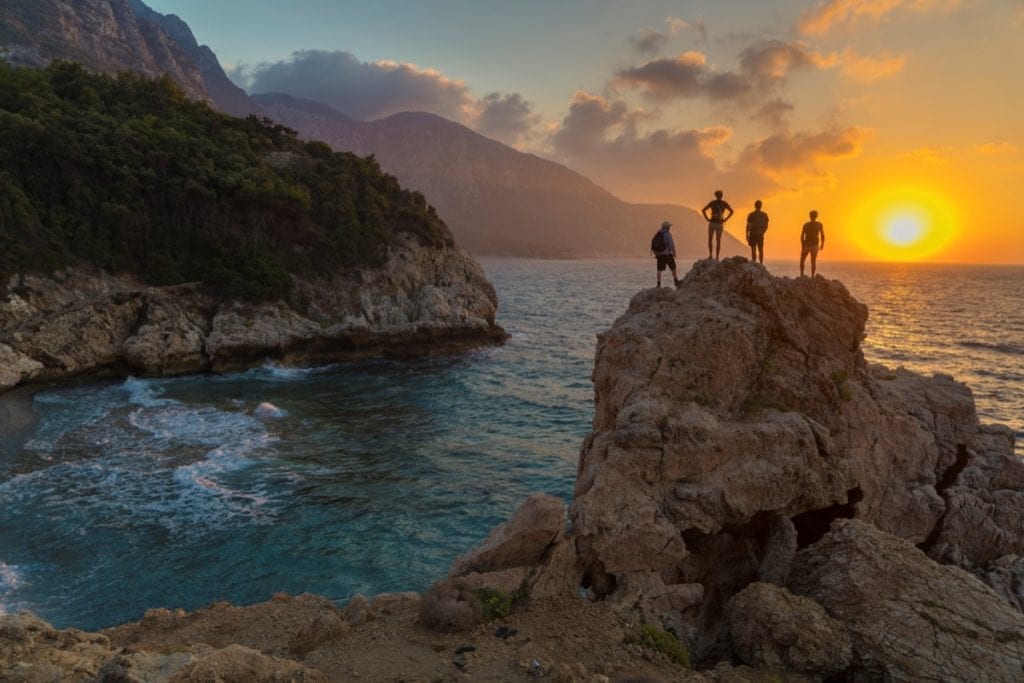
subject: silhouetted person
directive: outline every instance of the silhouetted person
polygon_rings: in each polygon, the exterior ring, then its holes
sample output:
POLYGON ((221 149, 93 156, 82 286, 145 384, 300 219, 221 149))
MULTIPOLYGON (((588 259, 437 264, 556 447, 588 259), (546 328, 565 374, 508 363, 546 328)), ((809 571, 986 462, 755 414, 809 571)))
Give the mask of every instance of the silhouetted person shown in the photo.
POLYGON ((819 250, 823 250, 825 243, 825 234, 823 226, 817 219, 818 211, 812 210, 809 214, 811 220, 804 224, 801 234, 801 242, 800 275, 804 276, 804 266, 807 255, 810 254, 811 258, 811 276, 814 277, 816 270, 816 258, 819 250))
POLYGON ((722 199, 723 193, 720 189, 714 193, 716 198, 712 200, 703 208, 701 213, 709 223, 708 238, 709 258, 713 256, 717 259, 720 253, 721 240, 724 229, 724 223, 733 215, 734 211, 726 201, 722 199), (713 255, 712 248, 713 237, 717 239, 713 255))
POLYGON ((677 276, 675 258, 676 253, 673 239, 670 233, 670 229, 672 225, 669 221, 664 221, 660 229, 652 239, 651 250, 657 260, 657 286, 661 287, 662 273, 667 267, 672 273, 674 284, 678 286, 679 281, 677 276))
POLYGON ((769 218, 767 214, 761 210, 762 202, 758 199, 755 203, 755 211, 748 214, 746 226, 746 236, 748 245, 751 247, 751 261, 763 263, 764 235, 768 228, 769 218))

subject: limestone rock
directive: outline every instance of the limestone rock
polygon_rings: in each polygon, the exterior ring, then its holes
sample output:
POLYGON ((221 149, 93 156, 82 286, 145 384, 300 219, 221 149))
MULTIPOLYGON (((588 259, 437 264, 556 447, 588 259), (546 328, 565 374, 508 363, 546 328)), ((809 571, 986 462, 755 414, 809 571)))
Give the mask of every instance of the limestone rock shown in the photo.
POLYGON ((186 683, 192 681, 216 681, 220 683, 277 683, 281 681, 294 681, 298 683, 327 683, 328 677, 319 671, 305 667, 293 661, 273 658, 251 649, 238 645, 231 645, 200 658, 177 673, 169 679, 167 683, 186 683))
POLYGON ((288 650, 291 654, 301 657, 316 649, 329 640, 340 637, 350 629, 349 625, 335 609, 324 609, 308 623, 293 635, 288 644, 288 650))
POLYGON ((726 606, 726 620, 733 650, 743 662, 756 668, 781 669, 798 672, 821 678, 827 678, 844 670, 850 664, 852 657, 851 641, 842 624, 829 616, 823 608, 812 600, 793 594, 781 587, 765 583, 752 583, 733 597, 726 606))
POLYGON ((537 493, 531 495, 518 509, 509 521, 493 529, 480 547, 455 561, 449 574, 454 577, 463 576, 474 572, 483 573, 503 570, 515 567, 530 567, 539 563, 547 549, 562 538, 565 528, 565 503, 558 497, 537 493))
POLYGON ((868 364, 860 351, 868 312, 837 280, 775 278, 759 265, 735 258, 697 263, 678 289, 648 289, 634 296, 626 313, 598 338, 594 371, 595 413, 592 433, 584 440, 570 513, 571 533, 584 581, 599 596, 620 602, 624 608, 666 609, 661 618, 695 635, 695 657, 715 657, 724 604, 752 581, 786 583, 794 553, 822 538, 835 518, 856 518, 925 548, 933 557, 981 572, 1004 555, 1024 555, 1024 465, 1013 456, 1012 435, 1004 428, 979 425, 970 390, 947 376, 927 377, 868 364), (659 600, 666 586, 703 585, 702 603, 680 611, 673 601, 659 600))
POLYGON ((0 290, 0 391, 28 381, 58 379, 86 373, 161 375, 240 369, 272 359, 291 364, 328 362, 387 354, 409 356, 499 342, 506 336, 494 322, 498 298, 478 263, 456 246, 424 247, 408 234, 398 233, 390 247, 387 262, 380 268, 337 272, 328 276, 294 276, 291 294, 278 301, 252 305, 217 297, 197 283, 151 288, 131 276, 115 276, 85 268, 71 268, 48 275, 15 275, 0 290))
POLYGON ((909 543, 856 520, 839 520, 821 541, 797 553, 790 581, 790 589, 821 604, 832 617, 843 623, 853 638, 855 672, 887 680, 1016 681, 1024 679, 1024 615, 1012 608, 976 577, 959 568, 937 564, 909 543))
POLYGON ((0 615, 0 681, 25 681, 31 683, 42 683, 56 680, 72 682, 93 680, 106 660, 114 653, 108 639, 103 635, 83 632, 76 629, 59 630, 34 615, 23 613, 12 615, 0 615))
POLYGON ((1024 558, 1016 555, 1007 555, 990 564, 987 569, 981 577, 983 581, 1012 606, 1018 610, 1024 612, 1024 558))

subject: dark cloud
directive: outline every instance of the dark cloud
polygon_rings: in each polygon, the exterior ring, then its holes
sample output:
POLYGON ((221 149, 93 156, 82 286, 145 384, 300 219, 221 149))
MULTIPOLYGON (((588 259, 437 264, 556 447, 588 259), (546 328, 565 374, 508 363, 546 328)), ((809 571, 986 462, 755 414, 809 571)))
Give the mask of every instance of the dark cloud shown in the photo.
POLYGON ((793 104, 780 98, 776 98, 765 103, 752 115, 753 119, 765 122, 770 126, 774 128, 783 128, 787 123, 789 115, 793 112, 795 108, 793 104))
POLYGON ((514 145, 529 136, 531 131, 540 121, 540 117, 533 113, 533 106, 518 93, 503 95, 494 91, 479 100, 475 128, 482 134, 510 145, 514 145))
POLYGON ((466 121, 474 108, 474 101, 463 82, 451 79, 432 69, 424 69, 412 64, 386 61, 367 63, 344 51, 307 50, 294 53, 290 60, 257 66, 252 73, 251 92, 280 92, 329 104, 357 119, 370 120, 403 111, 427 111, 458 121, 466 121))
POLYGON ((659 32, 653 29, 645 28, 628 37, 629 44, 641 54, 647 55, 657 53, 668 41, 670 36, 666 33, 659 32))
POLYGON ((872 135, 870 130, 854 126, 813 134, 804 132, 792 133, 786 132, 778 133, 748 147, 743 156, 748 163, 753 161, 766 171, 772 172, 785 171, 802 168, 810 169, 822 161, 838 159, 855 156, 860 153, 863 143, 872 135))
POLYGON ((624 87, 642 89, 652 98, 662 100, 678 97, 692 97, 703 93, 703 81, 707 74, 706 57, 700 52, 690 51, 674 57, 657 58, 640 66, 622 70, 617 73, 613 83, 624 87))

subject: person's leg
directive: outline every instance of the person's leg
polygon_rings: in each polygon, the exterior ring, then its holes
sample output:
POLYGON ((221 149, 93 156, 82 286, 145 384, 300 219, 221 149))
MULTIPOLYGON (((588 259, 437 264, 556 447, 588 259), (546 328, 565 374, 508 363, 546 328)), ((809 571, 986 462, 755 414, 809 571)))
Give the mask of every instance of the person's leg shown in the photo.
POLYGON ((677 274, 677 270, 674 256, 670 256, 666 259, 668 262, 668 266, 672 274, 675 287, 679 285, 679 280, 677 274))
POLYGON ((750 259, 752 262, 756 262, 756 245, 752 242, 751 241, 750 247, 751 251, 751 255, 750 259))
POLYGON ((713 247, 714 225, 715 224, 709 223, 708 232, 708 242, 709 258, 711 258, 713 253, 713 247))
POLYGON ((715 258, 719 260, 720 254, 722 234, 724 230, 724 226, 722 224, 718 224, 715 231, 716 235, 716 243, 715 258))
POLYGON ((804 274, 805 264, 806 258, 808 254, 808 250, 806 248, 802 248, 801 252, 800 261, 800 275, 803 276, 804 274))
POLYGON ((817 249, 811 251, 811 275, 813 279, 816 273, 816 265, 817 249))

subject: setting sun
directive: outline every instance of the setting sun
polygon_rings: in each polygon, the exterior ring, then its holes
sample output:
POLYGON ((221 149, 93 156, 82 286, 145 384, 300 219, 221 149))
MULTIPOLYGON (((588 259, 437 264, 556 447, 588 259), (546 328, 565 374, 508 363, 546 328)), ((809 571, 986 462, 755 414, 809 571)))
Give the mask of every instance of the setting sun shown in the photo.
POLYGON ((871 195, 857 207, 852 216, 851 235, 856 245, 874 258, 893 261, 916 261, 935 255, 948 245, 956 235, 956 215, 951 202, 938 192, 927 188, 911 186, 893 186, 871 195))

